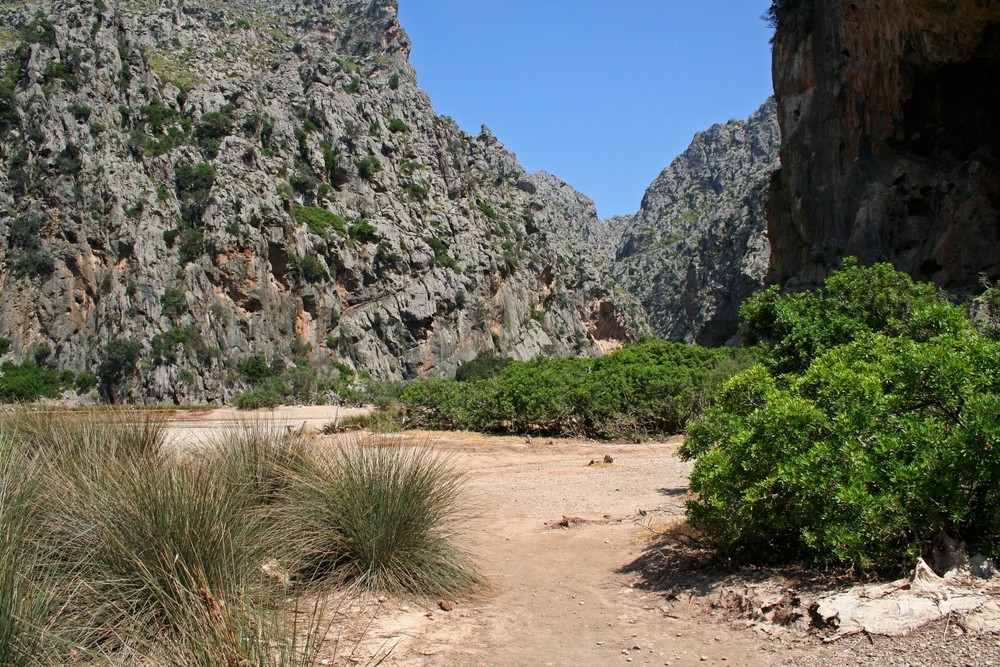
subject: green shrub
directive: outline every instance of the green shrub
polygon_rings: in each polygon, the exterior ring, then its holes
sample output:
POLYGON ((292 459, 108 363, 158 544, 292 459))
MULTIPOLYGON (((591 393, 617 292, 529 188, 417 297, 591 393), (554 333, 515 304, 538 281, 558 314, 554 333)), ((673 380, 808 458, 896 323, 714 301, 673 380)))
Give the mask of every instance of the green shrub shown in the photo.
POLYGON ((214 185, 216 174, 215 168, 210 163, 200 163, 196 165, 177 164, 174 169, 175 177, 175 185, 178 196, 182 198, 204 199, 214 185))
POLYGON ((290 272, 296 275, 303 280, 309 283, 317 283, 326 280, 329 276, 326 268, 320 260, 315 252, 310 251, 300 258, 292 254, 289 255, 289 264, 290 272))
POLYGON ((349 227, 349 233, 351 237, 364 242, 374 241, 377 237, 377 228, 366 219, 362 219, 349 227))
POLYGON ((424 595, 451 595, 471 588, 479 580, 469 558, 456 539, 462 520, 461 478, 446 460, 424 448, 402 447, 376 439, 343 446, 332 459, 318 460, 288 487, 284 534, 301 558, 296 569, 299 577, 312 582, 346 582, 377 591, 424 595))
POLYGON ((709 402, 711 393, 724 379, 749 363, 748 354, 734 350, 701 348, 651 339, 632 345, 600 359, 547 359, 542 356, 528 362, 506 361, 500 374, 488 375, 493 369, 483 368, 486 379, 465 379, 463 383, 446 380, 423 380, 412 383, 403 391, 402 398, 412 424, 433 428, 560 435, 579 435, 604 438, 638 438, 656 434, 679 433, 689 418, 700 413, 709 402))
POLYGON ((94 389, 97 385, 97 379, 93 374, 86 372, 82 372, 77 375, 75 382, 75 386, 78 394, 84 394, 94 389))
MULTIPOLYGON (((827 281, 825 295, 778 295, 768 291, 750 300, 743 310, 756 319, 768 311, 778 316, 770 330, 776 360, 753 367, 727 381, 714 406, 692 424, 682 454, 696 458, 690 489, 699 495, 687 507, 691 523, 727 554, 777 559, 802 559, 815 564, 848 564, 863 568, 904 568, 918 555, 929 557, 944 535, 964 541, 973 549, 1000 556, 1000 384, 1000 345, 976 335, 960 307, 950 304, 929 285, 920 285, 882 265, 865 269, 851 262, 827 281)), ((763 319, 757 320, 753 330, 762 331, 763 319)))
POLYGON ((400 82, 400 77, 398 73, 393 73, 390 77, 388 82, 390 89, 394 90, 398 89, 400 82))
POLYGON ((495 221, 499 217, 496 211, 487 203, 482 201, 477 201, 477 208, 485 215, 490 219, 495 221))
POLYGON ((363 158, 359 158, 355 163, 360 177, 366 180, 370 180, 374 175, 383 169, 381 162, 375 155, 369 155, 363 158))
POLYGON ((247 410, 251 409, 274 408, 284 403, 284 394, 277 383, 268 383, 253 387, 247 391, 236 395, 233 400, 233 404, 239 409, 243 409, 247 410))
POLYGON ((2 336, 0 339, 0 356, 6 355, 10 348, 12 342, 10 338, 6 336, 2 336))
POLYGON ((402 119, 398 118, 394 118, 390 120, 388 126, 389 132, 396 133, 407 132, 408 128, 406 124, 402 119))
POLYGON ((237 367, 243 378, 252 384, 259 383, 273 376, 274 372, 266 357, 262 354, 258 354, 250 357, 239 363, 237 367))
POLYGON ((297 223, 306 225, 312 233, 322 236, 326 234, 328 230, 332 229, 341 235, 346 235, 348 226, 342 217, 324 208, 294 204, 293 209, 294 218, 297 223))
POLYGON ((438 238, 430 236, 426 236, 422 239, 429 247, 434 254, 436 264, 445 268, 449 268, 456 272, 461 272, 457 262, 449 253, 449 247, 447 243, 438 238))
POLYGON ((63 391, 72 387, 73 383, 73 378, 66 379, 59 371, 41 366, 32 361, 25 361, 20 364, 5 362, 0 365, 0 402, 5 403, 34 401, 40 398, 57 398, 63 391))
POLYGON ((751 344, 760 342, 770 347, 772 368, 779 373, 804 371, 813 358, 832 347, 846 343, 872 332, 924 341, 942 334, 965 334, 973 329, 963 310, 954 306, 932 284, 915 282, 906 274, 895 271, 890 264, 883 263, 868 267, 859 266, 854 258, 846 258, 841 269, 826 281, 822 292, 805 292, 784 296, 773 286, 748 300, 741 309, 743 336, 751 344))
POLYGON ((202 115, 195 126, 194 135, 196 139, 209 156, 214 158, 218 153, 222 140, 232 132, 233 126, 233 120, 230 114, 221 112, 209 112, 202 115))
POLYGON ((184 292, 176 288, 171 287, 167 287, 162 295, 160 299, 161 305, 161 313, 166 317, 174 318, 187 313, 188 309, 187 301, 184 292))
POLYGON ((154 363, 175 363, 178 358, 178 349, 185 355, 191 355, 200 365, 207 365, 212 357, 197 325, 189 325, 182 327, 176 327, 154 336, 151 341, 151 352, 154 363))
POLYGON ((202 230, 189 227, 185 227, 179 231, 176 237, 176 242, 178 249, 178 258, 181 263, 185 264, 197 261, 205 252, 204 234, 202 230))
POLYGON ((455 380, 459 382, 464 382, 487 379, 498 376, 512 360, 496 354, 493 350, 483 350, 478 353, 474 359, 463 363, 456 369, 455 380))
POLYGON ((134 341, 122 338, 113 338, 106 344, 103 357, 97 371, 102 392, 109 401, 113 403, 117 401, 117 391, 121 384, 131 377, 137 369, 141 345, 134 341))
POLYGON ((428 191, 426 187, 415 183, 408 183, 403 186, 403 190, 409 197, 415 201, 426 201, 428 198, 428 191))

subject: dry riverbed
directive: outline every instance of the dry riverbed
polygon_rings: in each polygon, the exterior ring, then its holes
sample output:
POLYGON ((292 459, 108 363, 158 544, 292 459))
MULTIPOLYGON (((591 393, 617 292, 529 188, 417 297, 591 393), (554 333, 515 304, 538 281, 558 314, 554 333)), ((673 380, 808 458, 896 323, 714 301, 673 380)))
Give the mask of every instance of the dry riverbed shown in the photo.
MULTIPOLYGON (((426 444, 447 455, 466 476, 472 516, 466 534, 489 586, 473 599, 415 601, 374 598, 341 606, 333 615, 328 664, 380 664, 397 667, 496 665, 508 666, 649 664, 656 665, 1000 665, 999 634, 967 631, 950 617, 903 638, 885 638, 862 633, 823 645, 822 638, 796 627, 763 622, 738 608, 748 589, 758 596, 778 595, 798 582, 794 576, 758 571, 741 573, 702 566, 697 552, 662 555, 654 535, 682 519, 690 466, 675 455, 680 439, 645 444, 611 444, 582 441, 493 437, 464 433, 409 433, 387 437, 426 444)), ((350 413, 334 407, 287 408, 251 415, 224 410, 174 413, 170 432, 181 442, 203 441, 210 433, 246 416, 273 421, 281 428, 314 431, 350 413)), ((338 436, 317 436, 325 446, 335 447, 338 436)))

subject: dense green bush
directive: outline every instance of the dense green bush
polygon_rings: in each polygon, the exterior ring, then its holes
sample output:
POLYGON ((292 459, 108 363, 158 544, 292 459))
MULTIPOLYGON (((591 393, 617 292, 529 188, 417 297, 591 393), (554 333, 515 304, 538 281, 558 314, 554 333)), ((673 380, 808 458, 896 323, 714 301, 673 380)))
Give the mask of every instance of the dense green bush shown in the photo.
POLYGON ((351 237, 360 241, 367 242, 374 241, 377 236, 377 228, 366 219, 362 219, 351 225, 349 229, 349 233, 351 237))
POLYGON ((770 290, 751 299, 742 310, 751 331, 766 332, 776 354, 771 362, 752 367, 726 382, 715 405, 691 424, 682 455, 697 458, 690 487, 699 496, 688 504, 689 520, 725 553, 764 559, 800 559, 819 564, 848 564, 861 567, 902 567, 921 554, 928 556, 945 535, 966 541, 971 548, 1000 556, 1000 345, 976 334, 962 309, 938 295, 932 286, 916 284, 887 265, 863 268, 850 261, 826 283, 824 293, 781 296, 770 290))
POLYGON ((382 171, 383 167, 379 159, 373 155, 369 155, 367 156, 356 160, 356 165, 359 175, 364 179, 369 180, 377 173, 382 171))
POLYGON ((711 393, 725 378, 750 362, 748 354, 739 350, 702 348, 652 339, 631 345, 600 359, 548 359, 540 357, 528 362, 509 362, 497 376, 473 381, 425 380, 411 384, 401 395, 411 421, 419 426, 496 432, 581 435, 605 438, 639 437, 680 432, 686 420, 702 411, 711 393))
POLYGON ((348 226, 342 217, 324 208, 294 204, 293 209, 293 214, 296 222, 307 226, 312 233, 322 236, 326 234, 328 230, 332 229, 341 235, 346 235, 348 226))
POLYGON ((41 398, 56 398, 65 390, 73 387, 74 376, 65 376, 59 371, 41 366, 32 361, 25 361, 20 364, 5 362, 0 366, 0 403, 23 402, 29 402, 41 398))
POLYGON ((455 381, 462 382, 487 379, 497 376, 504 370, 511 360, 496 354, 493 350, 485 350, 478 353, 474 359, 463 363, 456 369, 455 381))
POLYGON ((932 284, 915 282, 907 275, 884 263, 861 268, 853 258, 846 258, 842 269, 825 281, 823 291, 782 295, 776 287, 771 287, 747 301, 741 309, 744 336, 748 343, 762 342, 771 348, 771 368, 778 373, 805 371, 813 358, 830 348, 841 345, 873 332, 925 341, 942 334, 963 334, 973 330, 964 310, 953 305, 932 284))

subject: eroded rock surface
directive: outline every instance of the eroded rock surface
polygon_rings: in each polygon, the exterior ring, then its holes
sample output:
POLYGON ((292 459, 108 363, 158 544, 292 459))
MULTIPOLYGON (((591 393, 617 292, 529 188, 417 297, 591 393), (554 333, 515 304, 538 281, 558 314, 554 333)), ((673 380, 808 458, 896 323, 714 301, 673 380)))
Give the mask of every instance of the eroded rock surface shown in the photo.
POLYGON ((225 4, 203 0, 163 2, 47 0, 0 3, 0 58, 5 69, 0 101, 0 334, 11 340, 9 358, 26 359, 42 343, 52 348, 51 362, 64 369, 94 371, 112 338, 132 339, 143 344, 141 369, 123 397, 154 400, 227 400, 233 388, 235 363, 259 353, 281 365, 303 357, 317 364, 338 362, 386 380, 450 372, 485 348, 523 359, 540 353, 591 354, 616 346, 641 326, 641 308, 611 290, 607 267, 586 239, 586 229, 598 222, 592 203, 550 175, 528 173, 487 129, 472 137, 433 111, 408 62, 409 40, 397 21, 396 0, 245 0, 225 4))
POLYGON ((737 333, 738 309, 743 300, 763 285, 769 253, 764 212, 769 180, 777 166, 778 132, 773 99, 767 102, 747 120, 720 124, 696 135, 689 147, 650 185, 636 214, 608 219, 600 244, 613 258, 613 270, 616 280, 639 299, 648 312, 650 323, 657 334, 669 339, 720 346, 737 333))

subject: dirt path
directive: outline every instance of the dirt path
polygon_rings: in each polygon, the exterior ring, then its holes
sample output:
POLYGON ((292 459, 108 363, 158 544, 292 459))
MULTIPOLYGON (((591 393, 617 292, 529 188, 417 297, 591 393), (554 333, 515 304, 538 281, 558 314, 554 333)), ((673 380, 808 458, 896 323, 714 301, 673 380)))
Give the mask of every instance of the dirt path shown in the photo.
MULTIPOLYGON (((721 587, 765 584, 779 593, 793 583, 761 572, 747 572, 725 581, 702 568, 679 573, 670 563, 666 564, 677 593, 646 584, 657 577, 655 567, 641 571, 636 564, 650 555, 649 526, 662 526, 683 516, 690 466, 675 455, 681 440, 625 446, 560 440, 489 437, 476 434, 411 433, 390 437, 426 444, 452 457, 456 466, 466 474, 470 501, 476 513, 467 536, 489 586, 477 599, 447 600, 448 612, 433 601, 355 600, 336 612, 324 664, 417 667, 576 665, 766 665, 831 667, 869 665, 1000 666, 1000 645, 995 634, 965 635, 944 622, 904 638, 859 637, 831 644, 778 627, 733 620, 734 614, 713 608, 721 587), (608 454, 614 463, 601 463, 608 454)), ((226 410, 175 414, 169 426, 178 443, 206 442, 210 435, 240 419, 263 419, 280 428, 316 430, 339 416, 336 408, 288 408, 272 412, 240 413, 226 410)), ((321 446, 335 446, 337 436, 318 436, 321 446)))
POLYGON ((435 449, 452 453, 457 464, 468 473, 470 493, 481 515, 472 524, 471 539, 491 588, 480 600, 453 600, 454 610, 445 613, 435 604, 385 602, 366 638, 353 652, 353 660, 363 663, 393 647, 383 665, 406 666, 655 664, 660 665, 767 665, 768 657, 749 631, 730 628, 687 610, 683 600, 668 602, 663 594, 633 587, 637 576, 625 571, 644 551, 647 524, 681 516, 689 467, 674 455, 680 440, 657 444, 625 445, 486 437, 473 434, 428 434, 435 449), (601 462, 607 453, 614 463, 587 465, 592 460, 601 462))

